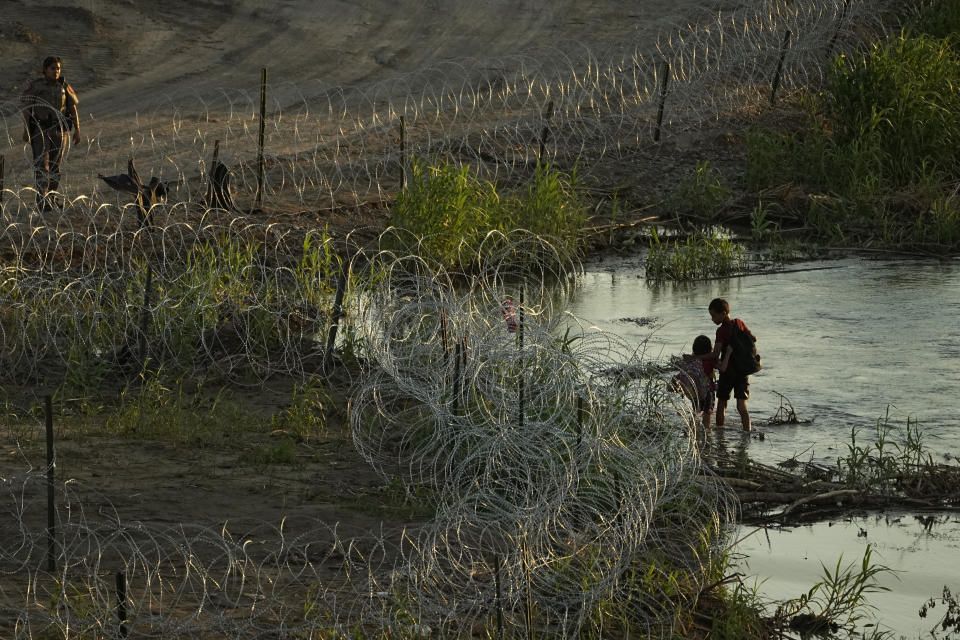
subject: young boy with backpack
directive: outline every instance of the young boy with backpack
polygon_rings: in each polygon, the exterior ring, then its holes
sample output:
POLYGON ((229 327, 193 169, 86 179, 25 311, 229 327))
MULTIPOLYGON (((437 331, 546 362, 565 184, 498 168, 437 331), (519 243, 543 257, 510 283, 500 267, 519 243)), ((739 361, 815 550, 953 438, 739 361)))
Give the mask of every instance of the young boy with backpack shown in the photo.
POLYGON ((725 423, 725 411, 727 402, 732 390, 736 401, 736 406, 741 418, 743 431, 751 431, 751 423, 747 405, 749 394, 749 375, 759 370, 761 366, 755 347, 756 338, 741 319, 730 318, 730 308, 728 302, 721 298, 715 298, 709 303, 708 310, 712 321, 718 326, 712 354, 718 361, 717 369, 720 373, 717 386, 716 427, 722 427, 725 423))

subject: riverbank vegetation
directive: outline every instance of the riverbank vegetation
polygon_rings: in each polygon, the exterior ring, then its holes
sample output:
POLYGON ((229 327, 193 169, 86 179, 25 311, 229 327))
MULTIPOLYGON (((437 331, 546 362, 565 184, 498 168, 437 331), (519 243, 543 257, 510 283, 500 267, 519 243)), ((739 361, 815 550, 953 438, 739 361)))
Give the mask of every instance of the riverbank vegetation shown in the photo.
POLYGON ((774 466, 761 464, 749 459, 744 452, 716 451, 716 471, 736 489, 741 502, 743 520, 749 523, 801 522, 818 520, 852 509, 874 509, 895 507, 928 510, 960 508, 960 465, 950 459, 936 460, 928 450, 922 426, 909 417, 903 425, 892 423, 888 414, 878 419, 872 432, 867 434, 852 428, 845 452, 839 454, 834 465, 800 460, 801 453, 774 466))
POLYGON ((660 235, 654 228, 649 243, 649 250, 645 266, 646 278, 653 280, 686 280, 739 275, 746 269, 745 248, 742 243, 735 241, 717 229, 698 229, 688 235, 682 242, 678 239, 661 239, 660 235))
MULTIPOLYGON (((493 255, 502 253, 505 245, 497 238, 505 238, 518 229, 549 239, 557 254, 577 256, 582 252, 584 241, 581 231, 587 220, 586 210, 580 199, 576 173, 566 174, 547 165, 538 165, 526 183, 512 189, 506 189, 491 181, 480 178, 467 166, 459 167, 446 163, 430 164, 420 159, 413 159, 410 183, 396 196, 388 224, 404 232, 397 236, 394 248, 414 252, 446 269, 459 269, 470 263, 482 264, 493 255)), ((536 258, 527 254, 524 259, 536 258)))
POLYGON ((810 195, 790 205, 817 240, 834 245, 881 248, 946 254, 960 250, 960 90, 960 24, 956 2, 936 0, 924 3, 898 33, 858 51, 836 57, 819 92, 802 91, 790 101, 795 115, 793 126, 752 130, 747 137, 747 187, 758 193, 779 188, 786 182, 810 195))

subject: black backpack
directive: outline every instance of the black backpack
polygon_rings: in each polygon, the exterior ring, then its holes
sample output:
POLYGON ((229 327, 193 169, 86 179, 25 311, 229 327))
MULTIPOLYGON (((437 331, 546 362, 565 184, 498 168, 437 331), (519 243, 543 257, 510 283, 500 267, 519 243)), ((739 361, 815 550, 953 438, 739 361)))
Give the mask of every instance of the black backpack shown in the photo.
POLYGON ((729 367, 732 371, 742 375, 748 375, 758 372, 762 367, 761 359, 756 348, 756 338, 749 333, 741 330, 738 324, 735 320, 732 324, 730 343, 732 350, 730 358, 729 367))

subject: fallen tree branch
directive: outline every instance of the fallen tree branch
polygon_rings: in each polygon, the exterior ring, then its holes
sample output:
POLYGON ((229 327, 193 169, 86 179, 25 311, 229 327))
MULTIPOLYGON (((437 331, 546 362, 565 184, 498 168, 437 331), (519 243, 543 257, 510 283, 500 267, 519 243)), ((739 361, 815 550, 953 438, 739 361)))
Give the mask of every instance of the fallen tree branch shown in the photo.
POLYGON ((817 502, 838 498, 861 495, 860 491, 856 489, 841 489, 807 496, 800 498, 785 508, 779 515, 785 516, 801 506, 808 503, 817 502))

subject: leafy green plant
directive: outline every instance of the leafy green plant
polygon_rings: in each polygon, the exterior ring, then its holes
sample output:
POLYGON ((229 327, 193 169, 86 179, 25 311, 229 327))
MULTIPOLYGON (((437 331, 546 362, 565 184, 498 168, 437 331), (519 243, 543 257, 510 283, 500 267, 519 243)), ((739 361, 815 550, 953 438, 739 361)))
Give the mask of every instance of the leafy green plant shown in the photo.
POLYGON ((810 198, 806 224, 829 243, 865 242, 896 248, 925 248, 945 253, 960 248, 957 209, 947 191, 960 175, 960 91, 960 38, 955 31, 957 3, 936 1, 925 3, 912 27, 854 56, 837 56, 820 93, 799 101, 806 118, 796 131, 787 133, 755 131, 747 135, 747 184, 757 191, 794 182, 817 196, 810 198))
POLYGON ((889 591, 888 587, 879 584, 878 577, 893 571, 889 568, 872 562, 872 548, 868 544, 859 565, 853 563, 842 568, 842 554, 838 559, 836 565, 832 570, 822 563, 823 579, 798 598, 781 604, 778 608, 776 617, 788 621, 790 626, 804 635, 835 633, 841 629, 850 633, 865 616, 864 610, 875 608, 867 603, 867 594, 889 591))
POLYGON ((320 379, 314 377, 300 385, 295 385, 290 406, 279 414, 274 415, 271 419, 271 429, 276 430, 282 430, 300 437, 313 437, 326 435, 328 428, 328 412, 332 409, 333 400, 320 379))
POLYGON ((877 420, 873 442, 862 445, 857 442, 858 430, 851 429, 851 441, 846 445, 848 454, 837 458, 837 475, 840 481, 852 487, 884 493, 900 492, 918 496, 948 470, 934 463, 932 455, 926 450, 922 428, 909 417, 903 430, 896 430, 890 422, 889 408, 886 415, 877 420), (892 436, 901 436, 897 440, 892 436))
POLYGON ((245 431, 264 431, 264 426, 260 420, 233 403, 223 402, 223 390, 212 396, 203 392, 200 386, 191 392, 187 390, 187 382, 181 379, 165 382, 159 374, 144 371, 141 375, 139 382, 128 384, 122 392, 119 406, 107 417, 104 428, 107 432, 129 437, 162 439, 199 447, 219 445, 232 441, 245 431))
POLYGON ((723 184, 721 172, 710 165, 708 161, 702 161, 696 165, 691 175, 686 178, 673 190, 668 199, 669 204, 683 211, 712 219, 729 198, 731 190, 723 184))
POLYGON ((853 59, 842 56, 837 58, 822 96, 820 108, 825 134, 830 135, 836 147, 847 151, 853 158, 866 154, 879 179, 893 187, 906 185, 916 178, 922 165, 926 162, 953 173, 960 154, 956 144, 960 136, 960 120, 956 115, 960 106, 960 95, 955 89, 960 83, 960 60, 944 40, 904 32, 887 43, 876 45, 862 58, 853 59))
POLYGON ((756 241, 760 241, 771 240, 778 237, 780 229, 778 224, 769 218, 773 205, 764 203, 761 199, 751 212, 750 216, 751 224, 751 236, 756 241))
MULTIPOLYGON (((72 582, 56 579, 54 585, 54 590, 49 599, 48 604, 50 611, 54 611, 61 620, 68 620, 67 628, 73 627, 69 635, 80 640, 99 640, 102 621, 105 615, 103 604, 92 585, 86 584, 78 585, 72 582)), ((54 632, 49 636, 41 637, 61 637, 62 632, 53 628, 49 629, 54 632)))
POLYGON ((939 198, 934 201, 928 211, 920 213, 916 221, 916 235, 923 244, 931 244, 949 248, 960 247, 960 204, 952 194, 951 196, 939 198))
POLYGON ((748 587, 737 575, 731 586, 723 585, 720 589, 718 603, 713 607, 710 637, 719 640, 763 640, 771 636, 771 624, 766 615, 759 592, 759 583, 748 587))

